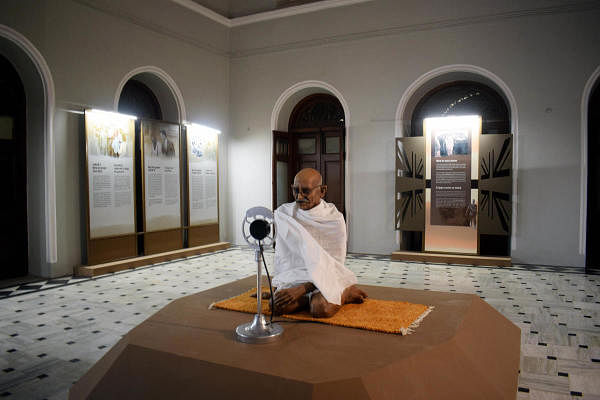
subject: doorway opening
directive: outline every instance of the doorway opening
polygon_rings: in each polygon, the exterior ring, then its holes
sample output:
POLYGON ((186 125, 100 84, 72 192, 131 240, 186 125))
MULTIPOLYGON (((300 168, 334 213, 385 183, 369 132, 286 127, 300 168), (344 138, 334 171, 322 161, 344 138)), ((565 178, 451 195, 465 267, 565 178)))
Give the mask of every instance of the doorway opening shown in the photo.
POLYGON ((600 82, 597 82, 590 97, 588 105, 588 134, 587 161, 588 159, 587 194, 586 253, 586 270, 600 270, 600 251, 597 245, 600 241, 600 161, 595 152, 600 146, 600 82))
POLYGON ((273 210, 282 204, 293 200, 290 187, 297 172, 304 168, 313 168, 320 172, 323 178, 323 183, 328 186, 325 201, 335 204, 336 208, 345 216, 346 212, 345 205, 345 116, 343 108, 340 102, 335 96, 324 93, 317 93, 308 96, 299 101, 290 114, 287 132, 283 131, 273 131, 273 210))
MULTIPOLYGON (((474 115, 481 116, 481 135, 511 134, 511 114, 508 102, 501 90, 491 83, 484 83, 472 78, 452 80, 437 84, 420 96, 407 118, 406 136, 423 136, 423 122, 424 118, 474 115)), ((487 192, 491 201, 482 201, 480 215, 484 213, 495 221, 494 226, 499 225, 501 229, 490 229, 485 233, 480 230, 478 248, 479 255, 492 256, 509 256, 511 249, 511 226, 512 216, 508 211, 512 210, 510 185, 503 183, 500 190, 482 189, 482 193, 487 192)), ((512 145, 492 150, 494 169, 493 175, 483 175, 477 180, 473 179, 470 184, 472 190, 477 190, 485 179, 510 176, 511 168, 505 168, 498 157, 502 154, 512 160, 512 145)), ((422 251, 424 242, 424 230, 402 230, 401 235, 402 250, 415 251, 422 251)), ((425 184, 427 188, 431 187, 431 182, 426 180, 425 184)), ((499 187, 497 182, 495 188, 499 187)))
POLYGON ((0 241, 5 259, 4 268, 0 269, 0 280, 28 275, 28 243, 27 220, 27 169, 26 146, 26 99, 24 86, 17 71, 8 59, 0 55, 0 91, 3 95, 0 99, 0 168, 4 171, 3 194, 0 198, 0 217, 2 224, 0 231, 0 241))

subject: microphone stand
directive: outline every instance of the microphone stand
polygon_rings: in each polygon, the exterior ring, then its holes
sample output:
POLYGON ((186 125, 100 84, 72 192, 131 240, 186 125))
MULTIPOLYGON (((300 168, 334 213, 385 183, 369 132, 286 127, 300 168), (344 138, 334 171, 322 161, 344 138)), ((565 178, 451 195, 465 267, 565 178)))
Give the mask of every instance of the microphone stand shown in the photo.
POLYGON ((259 243, 259 246, 255 247, 255 260, 257 264, 257 313, 254 317, 252 322, 240 325, 236 329, 236 336, 238 340, 242 342, 255 344, 260 343, 268 343, 276 340, 283 333, 283 329, 279 324, 273 323, 268 323, 262 311, 262 272, 261 257, 262 247, 259 243))

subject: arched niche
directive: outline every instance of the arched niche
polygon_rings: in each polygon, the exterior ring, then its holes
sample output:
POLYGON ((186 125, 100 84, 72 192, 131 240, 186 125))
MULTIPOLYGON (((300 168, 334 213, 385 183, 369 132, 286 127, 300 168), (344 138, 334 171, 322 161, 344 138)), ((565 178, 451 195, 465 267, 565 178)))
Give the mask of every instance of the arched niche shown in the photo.
POLYGON ((114 101, 114 110, 118 112, 119 106, 119 102, 124 87, 128 81, 133 80, 137 81, 149 88, 156 97, 160 106, 162 113, 162 119, 170 122, 183 123, 186 119, 186 112, 182 94, 174 80, 163 70, 152 66, 147 66, 134 69, 124 76, 117 89, 114 101))
POLYGON ((17 71, 25 88, 26 103, 27 205, 28 255, 29 275, 49 277, 53 274, 50 265, 57 262, 56 213, 56 197, 53 124, 55 97, 53 80, 48 66, 43 57, 32 43, 21 34, 6 26, 0 24, 0 54, 10 61, 17 71))
POLYGON ((598 197, 598 163, 593 156, 594 151, 597 147, 600 122, 597 111, 600 106, 600 67, 597 67, 585 84, 581 102, 581 175, 580 186, 580 210, 579 253, 586 256, 586 269, 597 269, 598 265, 599 253, 595 250, 594 245, 597 241, 598 211, 597 201, 598 197))

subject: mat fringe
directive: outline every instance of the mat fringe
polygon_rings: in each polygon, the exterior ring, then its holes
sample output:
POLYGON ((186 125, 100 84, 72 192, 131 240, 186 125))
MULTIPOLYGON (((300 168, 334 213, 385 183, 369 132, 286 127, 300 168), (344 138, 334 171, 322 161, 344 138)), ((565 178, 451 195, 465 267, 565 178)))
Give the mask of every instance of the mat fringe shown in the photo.
MULTIPOLYGON (((223 299, 216 301, 212 302, 208 307, 209 310, 215 309, 215 305, 218 303, 230 300, 235 298, 241 295, 240 294, 232 296, 229 298, 223 299)), ((256 293, 256 288, 248 290, 248 291, 241 294, 242 295, 246 294, 247 293, 250 297, 255 291, 256 293)))
POLYGON ((415 329, 418 328, 423 319, 428 316, 430 312, 434 310, 435 306, 428 306, 427 310, 425 311, 414 321, 406 328, 400 328, 400 331, 403 336, 408 335, 414 333, 415 329))

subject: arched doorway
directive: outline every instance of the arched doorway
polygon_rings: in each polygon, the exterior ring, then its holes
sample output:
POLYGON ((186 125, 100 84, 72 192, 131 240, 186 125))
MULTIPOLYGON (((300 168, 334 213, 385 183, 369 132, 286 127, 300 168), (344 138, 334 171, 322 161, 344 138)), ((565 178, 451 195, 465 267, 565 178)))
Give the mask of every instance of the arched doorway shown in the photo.
POLYGON ((316 93, 305 97, 296 104, 290 115, 287 132, 273 131, 273 208, 293 200, 291 192, 289 187, 296 173, 303 168, 314 168, 320 172, 328 189, 325 200, 336 205, 337 209, 345 215, 345 115, 344 110, 340 102, 335 96, 325 93, 316 93))
MULTIPOLYGON (((27 196, 26 203, 28 252, 27 253, 28 275, 48 277, 64 273, 59 269, 64 266, 58 254, 57 239, 56 196, 54 138, 54 116, 55 98, 54 85, 51 72, 43 56, 29 40, 18 32, 7 26, 0 24, 0 54, 7 59, 18 73, 25 93, 25 117, 26 135, 26 178, 27 196)), ((72 265, 66 267, 72 269, 72 265)))
POLYGON ((596 150, 600 147, 600 83, 597 82, 589 99, 588 108, 588 137, 587 156, 588 164, 587 169, 588 173, 587 180, 587 202, 586 247, 586 269, 600 269, 600 249, 598 249, 598 243, 600 243, 600 161, 597 156, 596 150))
MULTIPOLYGON (((515 126, 511 120, 512 105, 495 82, 473 73, 456 71, 436 76, 423 83, 421 87, 414 89, 408 98, 403 97, 398 112, 399 119, 398 126, 405 136, 423 136, 423 119, 431 117, 442 117, 476 115, 481 116, 481 137, 478 148, 479 154, 479 180, 475 174, 470 183, 472 196, 478 196, 477 204, 479 211, 478 238, 478 253, 482 255, 495 256, 510 256, 511 245, 512 201, 512 166, 513 150, 511 130, 515 126)), ((412 176, 397 175, 396 209, 397 229, 401 230, 401 250, 419 251, 424 250, 425 188, 431 188, 431 182, 415 172, 412 176), (408 217, 405 211, 398 215, 399 204, 404 211, 408 206, 412 212, 408 217), (409 200, 413 196, 415 205, 409 200)), ((418 153, 415 165, 424 165, 425 155, 418 153)))
MULTIPOLYGON (((144 118, 156 120, 162 120, 163 114, 160 104, 155 94, 148 85, 136 79, 132 78, 125 83, 120 94, 118 104, 118 112, 125 114, 134 115, 140 118, 144 118)), ((143 194, 143 175, 141 151, 141 141, 140 120, 138 119, 135 126, 135 181, 136 193, 135 197, 136 221, 136 231, 139 233, 143 232, 144 221, 143 194)), ((137 241, 138 255, 145 255, 144 240, 143 236, 138 234, 137 241)))
POLYGON ((8 59, 0 55, 0 112, 0 167, 3 172, 3 193, 0 197, 0 219, 2 223, 0 230, 0 241, 5 259, 4 268, 0 269, 0 279, 10 278, 27 275, 28 271, 27 201, 27 181, 26 134, 26 105, 25 90, 18 73, 8 59))

